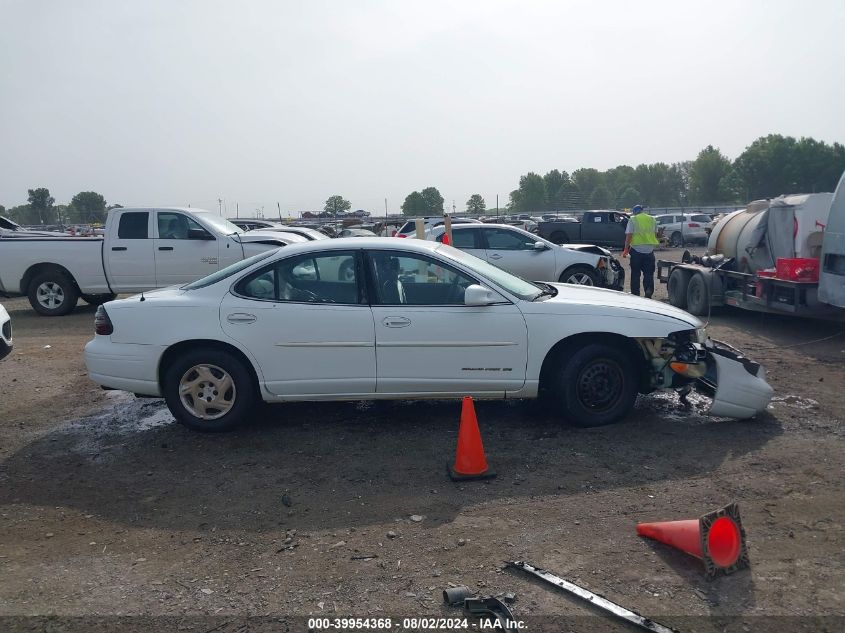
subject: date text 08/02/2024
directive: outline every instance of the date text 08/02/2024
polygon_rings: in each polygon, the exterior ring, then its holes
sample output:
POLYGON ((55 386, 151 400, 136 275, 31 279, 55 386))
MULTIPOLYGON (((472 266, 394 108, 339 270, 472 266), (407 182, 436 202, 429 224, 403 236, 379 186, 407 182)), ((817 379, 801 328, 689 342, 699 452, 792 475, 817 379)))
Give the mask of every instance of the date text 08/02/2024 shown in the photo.
POLYGON ((508 621, 506 625, 496 618, 482 618, 476 621, 463 618, 410 617, 399 620, 390 618, 308 618, 308 631, 333 630, 391 630, 395 628, 402 630, 499 630, 521 630, 525 628, 524 621, 508 621))

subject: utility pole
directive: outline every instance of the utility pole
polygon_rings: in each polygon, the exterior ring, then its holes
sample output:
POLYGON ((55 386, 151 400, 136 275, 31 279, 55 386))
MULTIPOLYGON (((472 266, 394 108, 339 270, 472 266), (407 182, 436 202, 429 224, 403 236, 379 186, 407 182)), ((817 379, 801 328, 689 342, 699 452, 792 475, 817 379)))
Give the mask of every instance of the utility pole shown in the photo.
POLYGON ((388 214, 388 204, 386 196, 384 199, 385 215, 386 218, 388 214))
POLYGON ((452 214, 454 215, 456 211, 456 209, 455 200, 453 198, 452 210, 452 214))
POLYGON ((282 222, 282 215, 280 207, 280 203, 277 201, 277 206, 279 217, 280 222, 282 222))
POLYGON ((496 216, 498 220, 499 214, 499 197, 497 193, 496 196, 496 216))
POLYGON ((222 198, 218 198, 218 212, 222 217, 222 198))
POLYGON ((236 203, 236 218, 239 218, 239 203, 236 203))

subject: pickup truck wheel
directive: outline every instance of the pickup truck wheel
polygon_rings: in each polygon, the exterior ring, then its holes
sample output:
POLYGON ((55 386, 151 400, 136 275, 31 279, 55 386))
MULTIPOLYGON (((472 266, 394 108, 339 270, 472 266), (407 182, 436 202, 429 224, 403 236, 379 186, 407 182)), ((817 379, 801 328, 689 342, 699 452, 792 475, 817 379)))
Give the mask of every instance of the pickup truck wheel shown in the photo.
POLYGON ((581 427, 595 427, 613 423, 621 419, 632 409, 637 393, 637 382, 632 361, 622 350, 603 344, 589 344, 578 350, 568 358, 558 372, 556 390, 560 395, 565 416, 571 424, 581 427))
POLYGON ((81 296, 84 301, 90 305, 94 306, 98 306, 115 299, 117 295, 115 294, 105 294, 91 295, 83 294, 81 296))
POLYGON ((79 292, 74 282, 63 273, 59 271, 48 271, 39 274, 34 277, 29 285, 28 298, 31 305, 35 311, 44 316, 63 316, 71 312, 76 305, 79 297, 79 292))
POLYGON ((549 238, 550 241, 556 244, 562 244, 570 242, 568 236, 566 233, 559 231, 555 231, 557 232, 553 232, 549 238))
POLYGON ((240 360, 228 352, 212 349, 201 349, 184 354, 168 367, 164 376, 163 392, 169 409, 177 420, 192 430, 204 432, 217 432, 231 430, 244 421, 251 411, 256 401, 254 385, 250 373, 240 360))
POLYGON ((684 239, 682 233, 678 232, 671 233, 670 242, 670 246, 678 248, 684 246, 684 239))
POLYGON ((568 268, 564 271, 559 280, 562 283, 591 286, 600 286, 600 280, 599 276, 595 269, 585 265, 581 265, 568 268))
POLYGON ((687 291, 687 310, 692 314, 698 316, 706 316, 710 308, 710 295, 707 282, 702 274, 696 273, 691 279, 687 291))
POLYGON ((670 304, 681 309, 685 309, 687 305, 687 287, 688 275, 679 269, 674 269, 669 277, 668 284, 668 295, 670 304))

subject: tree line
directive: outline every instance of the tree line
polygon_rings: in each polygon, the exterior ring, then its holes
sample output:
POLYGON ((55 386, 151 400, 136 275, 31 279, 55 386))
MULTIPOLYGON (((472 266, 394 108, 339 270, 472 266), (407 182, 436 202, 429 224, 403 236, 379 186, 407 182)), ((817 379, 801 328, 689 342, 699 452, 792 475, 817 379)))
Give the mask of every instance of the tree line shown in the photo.
POLYGON ((64 205, 55 205, 55 198, 50 194, 49 189, 43 187, 28 190, 28 203, 7 209, 0 204, 0 214, 5 216, 22 225, 58 225, 81 224, 104 224, 108 210, 114 208, 121 208, 119 204, 108 205, 105 199, 101 194, 91 191, 84 191, 77 194, 73 197, 70 204, 64 205))
POLYGON ((835 141, 832 145, 810 138, 797 138, 773 134, 757 139, 732 161, 711 144, 701 150, 695 160, 669 164, 660 162, 635 166, 621 165, 605 171, 588 168, 577 169, 570 174, 556 169, 542 175, 530 172, 520 177, 519 187, 510 193, 508 208, 515 212, 531 212, 579 209, 630 208, 636 203, 653 207, 714 206, 729 204, 743 204, 755 199, 770 198, 786 193, 810 193, 834 190, 845 168, 845 146, 835 141))

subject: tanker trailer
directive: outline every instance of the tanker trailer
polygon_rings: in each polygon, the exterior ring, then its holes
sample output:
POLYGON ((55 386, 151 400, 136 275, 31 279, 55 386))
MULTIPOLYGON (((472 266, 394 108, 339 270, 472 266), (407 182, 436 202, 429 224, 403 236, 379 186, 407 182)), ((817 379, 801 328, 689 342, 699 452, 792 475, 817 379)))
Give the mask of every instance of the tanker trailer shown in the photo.
POLYGON ((656 263, 659 281, 668 284, 669 303, 697 315, 708 315, 713 307, 727 305, 749 310, 845 320, 845 238, 845 173, 834 194, 826 193, 786 195, 769 200, 759 200, 722 218, 713 229, 709 237, 707 253, 699 258, 685 252, 681 262, 661 260, 656 263))

